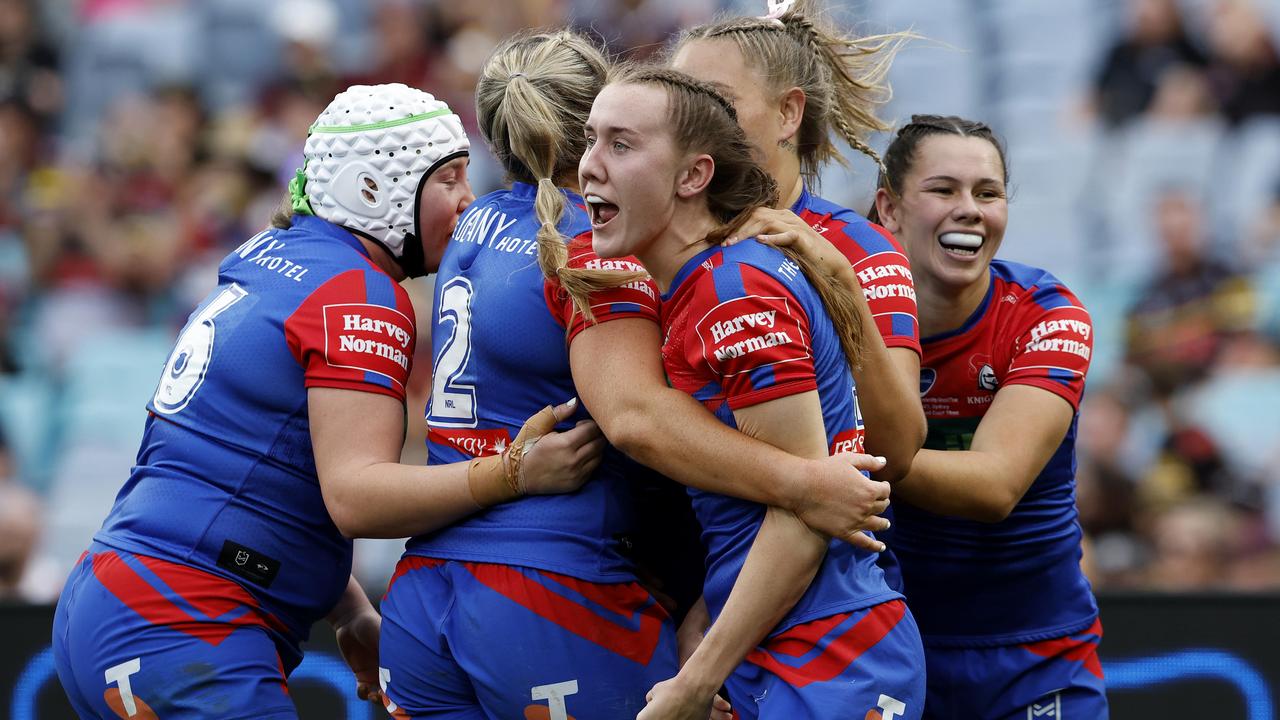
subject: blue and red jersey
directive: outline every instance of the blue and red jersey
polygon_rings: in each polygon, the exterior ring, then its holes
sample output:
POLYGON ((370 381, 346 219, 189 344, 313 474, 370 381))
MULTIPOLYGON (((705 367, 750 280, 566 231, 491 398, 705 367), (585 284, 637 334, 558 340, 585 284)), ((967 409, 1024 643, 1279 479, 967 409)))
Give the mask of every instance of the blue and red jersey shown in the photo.
MULTIPOLYGON (((168 360, 152 401, 136 464, 95 540, 113 548, 176 562, 235 581, 251 593, 264 611, 281 620, 291 641, 304 640, 311 625, 330 611, 346 586, 350 572, 351 544, 335 527, 324 504, 316 474, 307 411, 307 388, 328 387, 386 394, 403 402, 415 339, 415 316, 405 289, 373 263, 359 241, 347 231, 313 216, 294 216, 291 229, 266 229, 231 253, 219 267, 219 284, 192 314, 168 360)), ((170 588, 181 596, 183 574, 176 574, 170 588)))
MULTIPOLYGON (((818 294, 798 268, 779 251, 751 240, 727 248, 713 247, 691 258, 675 277, 662 305, 664 367, 671 385, 697 398, 725 424, 735 428, 734 410, 805 392, 818 391, 830 452, 862 447, 862 433, 853 380, 839 339, 818 294)), ((689 489, 708 553, 704 596, 713 619, 719 615, 764 518, 765 506, 731 497, 689 489)), ((808 591, 775 630, 781 631, 803 622, 873 605, 902 596, 888 588, 874 555, 833 540, 808 591)))
MULTIPOLYGON (((443 256, 436 282, 432 334, 434 365, 433 391, 427 408, 429 463, 450 463, 502 452, 527 418, 547 405, 565 402, 576 395, 567 348, 588 323, 556 285, 545 283, 537 262, 537 232, 540 225, 534 211, 536 187, 516 182, 511 189, 492 193, 474 202, 461 219, 443 256)), ((459 560, 527 566, 596 582, 634 580, 631 564, 620 552, 632 525, 627 475, 632 463, 612 448, 592 478, 577 493, 531 496, 490 508, 436 532, 410 539, 407 554, 459 560)), ((592 296, 595 322, 637 317, 657 323, 657 289, 647 280, 592 296)), ((632 259, 601 260, 590 251, 589 221, 580 196, 566 191, 567 208, 559 230, 575 239, 569 246, 570 266, 642 271, 632 259)))
POLYGON ((902 347, 921 353, 915 288, 908 258, 903 248, 890 232, 853 211, 811 194, 806 187, 791 209, 842 253, 848 259, 858 278, 877 328, 887 348, 902 347))
MULTIPOLYGON (((908 599, 927 646, 976 647, 1018 644, 1060 637, 1087 629, 1098 615, 1089 583, 1080 570, 1081 534, 1075 503, 1075 449, 1077 421, 1076 417, 1058 448, 1006 520, 993 524, 931 514, 903 502, 895 503, 894 548, 902 564, 908 599)), ((1000 387, 1027 385, 1053 392, 1077 410, 1094 343, 1090 316, 1078 299, 1049 272, 1016 263, 995 260, 990 267, 990 288, 980 306, 959 329, 923 340, 921 396, 929 427, 925 448, 937 450, 968 450, 975 431, 1000 387)))

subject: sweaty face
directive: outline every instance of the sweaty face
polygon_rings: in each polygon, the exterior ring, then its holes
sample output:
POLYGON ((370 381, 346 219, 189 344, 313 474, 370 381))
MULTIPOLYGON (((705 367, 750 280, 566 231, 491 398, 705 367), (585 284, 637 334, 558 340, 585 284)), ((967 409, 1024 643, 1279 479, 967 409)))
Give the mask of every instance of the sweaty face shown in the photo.
POLYGON ((418 225, 423 246, 425 265, 428 272, 434 272, 438 269, 444 250, 461 215, 475 198, 467 178, 468 157, 464 156, 455 159, 439 167, 424 180, 418 205, 418 225))
POLYGON ((740 124, 748 140, 762 153, 759 159, 767 168, 773 166, 773 157, 778 153, 778 144, 785 134, 781 126, 782 116, 778 103, 760 72, 748 64, 735 42, 725 39, 704 39, 686 42, 675 55, 671 63, 671 67, 702 81, 717 83, 723 94, 733 103, 740 124))
POLYGON ((901 181, 900 196, 883 216, 886 226, 906 246, 918 284, 959 290, 984 281, 989 265, 1002 240, 1007 223, 1007 201, 1003 168, 998 150, 986 139, 949 135, 930 135, 917 145, 909 170, 901 181))
POLYGON ((600 257, 643 256, 671 220, 676 204, 677 152, 667 124, 667 92, 656 86, 614 83, 606 86, 596 98, 586 125, 587 149, 580 161, 579 176, 583 196, 587 203, 592 225, 593 248, 600 257))

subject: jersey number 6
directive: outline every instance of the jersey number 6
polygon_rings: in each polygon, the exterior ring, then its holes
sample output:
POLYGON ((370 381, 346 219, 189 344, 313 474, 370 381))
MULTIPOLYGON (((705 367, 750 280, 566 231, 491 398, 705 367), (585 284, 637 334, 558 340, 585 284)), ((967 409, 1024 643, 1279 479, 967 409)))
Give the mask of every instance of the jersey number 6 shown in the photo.
POLYGON ((154 409, 163 414, 174 414, 185 408, 202 384, 211 358, 215 336, 215 318, 249 294, 234 282, 220 293, 193 317, 180 335, 166 364, 153 399, 154 409))

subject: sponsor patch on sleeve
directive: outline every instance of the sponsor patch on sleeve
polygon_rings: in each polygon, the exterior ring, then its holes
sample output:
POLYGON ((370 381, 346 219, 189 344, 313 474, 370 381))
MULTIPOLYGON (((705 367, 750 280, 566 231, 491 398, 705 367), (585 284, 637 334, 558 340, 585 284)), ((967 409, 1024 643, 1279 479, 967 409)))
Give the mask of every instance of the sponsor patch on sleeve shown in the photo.
POLYGON ((415 336, 411 319, 397 310, 379 305, 360 303, 328 304, 323 307, 325 348, 325 360, 329 366, 373 373, 390 378, 402 391, 408 378, 415 336))
POLYGON ((731 377, 767 366, 805 360, 811 356, 807 336, 795 314, 804 312, 788 298, 751 295, 737 298, 718 304, 698 321, 695 330, 701 342, 702 358, 718 375, 731 377))
POLYGON ((1091 360, 1093 345, 1093 329, 1089 315, 1082 306, 1066 305, 1042 313, 1028 330, 1018 337, 1006 383, 1030 384, 1046 388, 1066 398, 1074 407, 1082 394, 1085 377, 1091 360))

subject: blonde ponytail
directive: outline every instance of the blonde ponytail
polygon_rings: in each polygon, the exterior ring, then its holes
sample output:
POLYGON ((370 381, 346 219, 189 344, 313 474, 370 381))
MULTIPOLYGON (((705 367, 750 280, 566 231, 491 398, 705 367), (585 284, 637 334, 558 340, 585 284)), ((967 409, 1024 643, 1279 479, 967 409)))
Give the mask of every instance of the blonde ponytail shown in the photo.
POLYGON ((478 122, 489 146, 512 179, 536 185, 535 213, 540 223, 536 238, 539 268, 546 278, 557 280, 573 302, 576 310, 592 321, 589 294, 644 279, 645 274, 568 268, 567 240, 558 228, 565 212, 565 197, 556 185, 573 177, 586 143, 581 130, 596 95, 603 86, 609 66, 602 53, 584 36, 564 30, 550 33, 530 33, 515 36, 496 49, 483 68, 476 90, 478 122))

